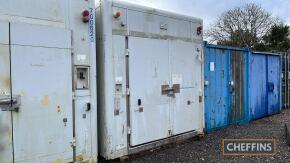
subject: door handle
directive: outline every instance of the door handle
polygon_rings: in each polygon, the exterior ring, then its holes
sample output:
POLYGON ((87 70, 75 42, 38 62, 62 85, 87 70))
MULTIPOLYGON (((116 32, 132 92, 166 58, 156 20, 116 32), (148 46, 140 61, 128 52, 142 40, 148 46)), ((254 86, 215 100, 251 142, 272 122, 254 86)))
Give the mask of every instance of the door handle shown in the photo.
POLYGON ((230 90, 231 94, 233 91, 234 93, 235 87, 234 81, 230 81, 229 86, 230 84, 230 90))
POLYGON ((161 94, 164 95, 172 96, 173 95, 176 93, 180 93, 180 84, 173 84, 171 88, 169 85, 161 85, 161 94))
POLYGON ((12 100, 9 98, 2 98, 4 99, 0 99, 0 106, 10 105, 10 104, 15 102, 12 98, 12 100))
POLYGON ((172 88, 168 88, 163 91, 167 92, 174 91, 174 89, 172 88))
POLYGON ((138 104, 137 109, 133 110, 136 112, 143 112, 142 100, 140 99, 138 99, 137 104, 137 106, 138 104))
POLYGON ((13 96, 11 99, 11 96, 3 96, 1 97, 0 98, 0 107, 2 111, 13 111, 18 112, 20 104, 20 96, 13 96))

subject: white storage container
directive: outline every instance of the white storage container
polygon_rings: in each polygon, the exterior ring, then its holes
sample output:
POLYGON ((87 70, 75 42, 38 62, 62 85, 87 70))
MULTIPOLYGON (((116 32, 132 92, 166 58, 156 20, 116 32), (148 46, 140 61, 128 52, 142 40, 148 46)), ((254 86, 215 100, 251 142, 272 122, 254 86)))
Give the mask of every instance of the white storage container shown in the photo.
POLYGON ((203 82, 203 63, 202 40, 202 20, 195 18, 176 14, 151 8, 139 6, 127 3, 121 2, 101 0, 96 7, 97 39, 98 90, 98 114, 99 152, 105 159, 112 159, 135 153, 168 143, 174 142, 178 140, 192 137, 203 133, 204 121, 203 82))
POLYGON ((84 160, 97 161, 97 130, 96 89, 95 26, 94 17, 95 9, 93 0, 47 0, 43 1, 35 0, 0 0, 0 159, 0 163, 23 162, 67 162, 75 160, 84 160))

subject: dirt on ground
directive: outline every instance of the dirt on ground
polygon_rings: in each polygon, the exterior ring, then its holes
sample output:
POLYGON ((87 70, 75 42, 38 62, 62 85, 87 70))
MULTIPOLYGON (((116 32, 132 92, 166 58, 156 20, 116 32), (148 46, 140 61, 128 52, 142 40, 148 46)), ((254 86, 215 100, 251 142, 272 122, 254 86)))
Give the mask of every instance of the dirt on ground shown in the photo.
POLYGON ((202 140, 193 140, 189 141, 179 144, 168 146, 167 147, 149 152, 140 156, 135 156, 128 161, 135 163, 150 162, 169 162, 173 163, 182 162, 243 162, 247 163, 254 162, 290 162, 290 149, 286 142, 284 130, 284 123, 290 123, 290 109, 287 110, 283 110, 282 113, 278 114, 251 122, 247 125, 233 126, 210 133, 205 135, 205 138, 202 140), (221 153, 221 141, 225 138, 272 138, 276 140, 277 146, 277 151, 275 155, 269 156, 223 156, 221 153))

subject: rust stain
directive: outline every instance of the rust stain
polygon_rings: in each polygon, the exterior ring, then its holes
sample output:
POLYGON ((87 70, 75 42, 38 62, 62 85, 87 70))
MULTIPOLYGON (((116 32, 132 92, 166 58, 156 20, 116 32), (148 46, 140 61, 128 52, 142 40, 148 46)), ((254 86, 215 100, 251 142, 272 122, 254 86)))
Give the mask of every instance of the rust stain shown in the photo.
POLYGON ((84 160, 83 156, 82 155, 78 155, 77 157, 76 155, 76 161, 79 162, 83 162, 84 160))
POLYGON ((41 104, 45 106, 48 106, 49 104, 49 96, 46 95, 46 97, 45 95, 41 101, 41 104))
POLYGON ((5 79, 4 81, 5 87, 10 87, 10 79, 5 79))
POLYGON ((53 163, 62 163, 60 159, 56 159, 58 160, 53 161, 53 163))

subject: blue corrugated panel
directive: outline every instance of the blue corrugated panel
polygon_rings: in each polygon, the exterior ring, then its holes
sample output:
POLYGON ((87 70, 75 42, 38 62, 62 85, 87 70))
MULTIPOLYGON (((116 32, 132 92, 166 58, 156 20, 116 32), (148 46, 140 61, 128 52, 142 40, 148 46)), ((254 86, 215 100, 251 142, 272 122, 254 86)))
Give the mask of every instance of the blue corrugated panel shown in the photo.
POLYGON ((249 51, 246 49, 241 49, 230 47, 212 45, 206 44, 204 48, 205 50, 204 76, 205 84, 205 130, 208 132, 221 128, 228 126, 230 124, 243 124, 248 123, 249 119, 248 100, 248 59, 249 51))
POLYGON ((253 120, 265 117, 272 114, 279 113, 281 110, 281 57, 278 55, 270 53, 252 52, 250 56, 250 101, 251 119, 253 120))

